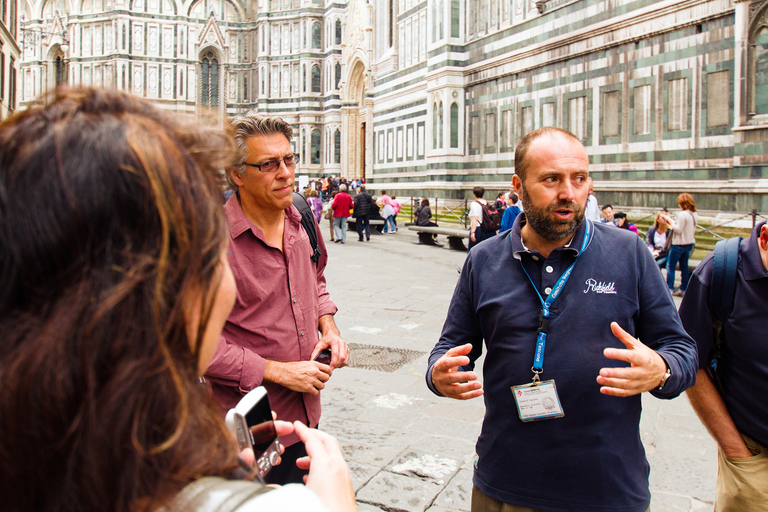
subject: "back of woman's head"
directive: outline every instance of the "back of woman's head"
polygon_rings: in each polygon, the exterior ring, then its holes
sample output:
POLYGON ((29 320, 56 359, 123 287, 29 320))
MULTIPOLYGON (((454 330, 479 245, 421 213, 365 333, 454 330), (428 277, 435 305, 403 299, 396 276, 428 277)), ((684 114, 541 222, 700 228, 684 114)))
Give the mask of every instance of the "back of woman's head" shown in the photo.
POLYGON ((696 209, 693 197, 688 193, 682 193, 677 196, 677 201, 681 209, 695 212, 696 209))
POLYGON ((197 353, 200 334, 205 327, 228 228, 219 207, 220 169, 237 162, 231 135, 188 124, 142 100, 120 92, 89 89, 59 90, 0 125, 0 345, 0 490, 6 510, 127 510, 154 506, 198 475, 231 469, 236 458, 220 420, 197 379, 197 353), (191 303, 201 303, 198 333, 187 334, 186 323, 191 303), (202 302, 189 300, 203 294, 202 302))
POLYGON ((429 199, 424 198, 421 202, 421 206, 429 206, 429 203, 430 205, 429 199))

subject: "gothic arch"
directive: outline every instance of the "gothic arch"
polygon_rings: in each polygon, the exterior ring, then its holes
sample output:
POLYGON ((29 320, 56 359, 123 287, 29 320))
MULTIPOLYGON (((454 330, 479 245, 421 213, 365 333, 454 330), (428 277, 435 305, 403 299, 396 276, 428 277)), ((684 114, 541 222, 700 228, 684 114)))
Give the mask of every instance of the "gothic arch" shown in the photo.
MULTIPOLYGON (((230 7, 234 9, 240 21, 246 19, 246 13, 242 6, 238 2, 234 2, 230 0, 225 0, 225 3, 230 7)), ((182 12, 190 18, 192 9, 200 2, 205 2, 208 0, 185 0, 182 7, 182 12)), ((219 21, 226 21, 224 13, 216 20, 219 21)), ((204 13, 204 18, 207 19, 209 13, 204 13)))
POLYGON ((45 10, 50 4, 52 7, 52 13, 51 18, 53 17, 53 13, 58 9, 60 17, 74 12, 74 6, 71 0, 44 0, 39 3, 37 7, 31 10, 35 15, 35 19, 43 19, 45 10))
POLYGON ((344 88, 345 94, 344 102, 353 102, 362 107, 364 103, 366 86, 366 68, 361 59, 355 58, 349 68, 349 72, 346 82, 348 86, 344 88))
POLYGON ((758 116, 764 124, 768 119, 768 104, 765 99, 768 92, 768 1, 764 1, 754 4, 754 9, 751 13, 748 35, 747 82, 747 120, 758 116))

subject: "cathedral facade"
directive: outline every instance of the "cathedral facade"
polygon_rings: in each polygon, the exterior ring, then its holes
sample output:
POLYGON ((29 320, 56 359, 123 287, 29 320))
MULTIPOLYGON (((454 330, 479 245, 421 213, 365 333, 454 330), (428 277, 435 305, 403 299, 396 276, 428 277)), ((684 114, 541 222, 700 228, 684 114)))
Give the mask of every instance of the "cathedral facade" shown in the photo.
POLYGON ((575 133, 586 144, 599 201, 631 206, 674 206, 678 192, 691 192, 702 209, 768 212, 768 0, 350 0, 341 4, 326 0, 38 0, 22 6, 22 35, 36 31, 49 35, 23 47, 20 84, 22 106, 59 82, 124 88, 172 110, 215 120, 253 110, 284 117, 296 129, 294 148, 304 155, 298 172, 313 177, 330 174, 362 179, 402 195, 462 198, 477 184, 492 190, 506 190, 511 181, 515 143, 526 133, 541 126, 556 125, 575 133))

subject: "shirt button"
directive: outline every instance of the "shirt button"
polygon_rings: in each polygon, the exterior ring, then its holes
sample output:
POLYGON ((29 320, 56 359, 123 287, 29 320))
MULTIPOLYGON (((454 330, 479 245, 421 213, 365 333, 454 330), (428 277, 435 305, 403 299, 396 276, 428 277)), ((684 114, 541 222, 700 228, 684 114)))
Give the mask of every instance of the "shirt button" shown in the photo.
POLYGON ((533 255, 532 258, 534 261, 538 261, 540 259, 535 255, 533 255))
POLYGON ((301 332, 302 337, 303 336, 304 336, 305 331, 303 329, 301 332))
POLYGON ((554 269, 553 268, 552 266, 547 266, 545 269, 547 273, 552 273, 554 269))
POLYGON ((548 295, 550 294, 552 290, 551 287, 546 287, 544 291, 548 295))
POLYGON ((295 304, 297 301, 297 300, 294 296, 294 298, 292 298, 292 300, 295 304))

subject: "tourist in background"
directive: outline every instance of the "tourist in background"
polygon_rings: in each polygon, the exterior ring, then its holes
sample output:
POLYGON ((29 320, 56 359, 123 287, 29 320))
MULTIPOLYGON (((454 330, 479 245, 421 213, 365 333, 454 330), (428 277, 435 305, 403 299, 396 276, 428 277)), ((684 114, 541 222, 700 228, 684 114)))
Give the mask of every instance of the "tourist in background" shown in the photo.
POLYGON ((507 230, 511 228, 517 216, 521 211, 516 205, 518 198, 517 193, 513 192, 507 197, 507 206, 502 217, 501 226, 499 233, 507 230))
POLYGON ((309 192, 309 196, 307 201, 319 225, 321 219, 323 206, 317 191, 312 188, 309 192))
POLYGON ((590 176, 588 179, 589 190, 589 194, 585 211, 585 218, 594 222, 600 222, 600 213, 599 204, 597 199, 593 193, 593 180, 590 176))
POLYGON ((414 213, 416 220, 416 226, 438 226, 438 224, 430 220, 432 216, 429 199, 425 199, 427 198, 421 200, 420 206, 417 207, 414 213))
POLYGON ((626 213, 622 212, 617 212, 614 216, 614 220, 617 227, 628 230, 638 235, 638 230, 635 224, 631 223, 627 218, 626 213))
POLYGON ((671 232, 668 230, 669 226, 663 216, 663 212, 658 212, 655 216, 655 220, 653 225, 649 230, 646 236, 646 243, 653 255, 659 268, 665 268, 672 240, 671 232))
POLYGON ((672 243, 667 262, 667 284, 674 296, 682 297, 686 291, 690 276, 690 271, 688 265, 689 258, 693 250, 695 242, 695 234, 698 217, 693 197, 687 193, 681 193, 676 199, 681 210, 675 222, 666 212, 662 214, 672 233, 672 243), (681 283, 678 290, 674 291, 675 275, 675 266, 680 263, 681 283))
POLYGON ((338 193, 334 198, 332 203, 333 211, 333 221, 335 237, 335 243, 341 243, 345 245, 347 229, 347 221, 351 214, 353 207, 353 202, 351 197, 347 192, 347 185, 340 184, 338 193))

